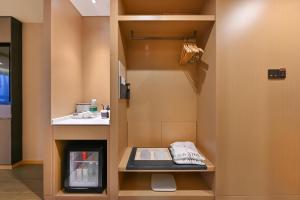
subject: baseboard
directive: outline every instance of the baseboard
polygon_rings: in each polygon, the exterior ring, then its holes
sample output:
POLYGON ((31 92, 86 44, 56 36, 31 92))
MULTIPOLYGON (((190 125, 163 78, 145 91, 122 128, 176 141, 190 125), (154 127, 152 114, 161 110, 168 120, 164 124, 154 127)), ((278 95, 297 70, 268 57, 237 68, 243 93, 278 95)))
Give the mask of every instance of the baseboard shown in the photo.
POLYGON ((18 162, 12 165, 8 164, 0 164, 0 170, 4 170, 4 169, 8 170, 6 169, 10 170, 22 165, 42 165, 43 163, 43 161, 39 160, 25 160, 18 162))
POLYGON ((13 168, 12 165, 6 164, 0 164, 0 170, 11 170, 13 168))
POLYGON ((53 200, 53 197, 51 196, 44 195, 44 200, 53 200))
POLYGON ((20 161, 12 165, 12 169, 17 167, 21 165, 22 165, 22 161, 20 161))
POLYGON ((43 163, 43 161, 41 160, 23 160, 22 163, 23 165, 26 164, 38 165, 42 165, 43 163))

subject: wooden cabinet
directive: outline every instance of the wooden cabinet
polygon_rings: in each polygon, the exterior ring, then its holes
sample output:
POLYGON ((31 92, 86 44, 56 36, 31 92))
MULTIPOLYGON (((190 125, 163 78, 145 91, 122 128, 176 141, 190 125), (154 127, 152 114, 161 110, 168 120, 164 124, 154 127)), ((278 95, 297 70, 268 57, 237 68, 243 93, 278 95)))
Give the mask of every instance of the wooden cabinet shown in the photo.
MULTIPOLYGON (((107 141, 109 146, 109 126, 54 126, 52 130, 52 143, 53 155, 52 170, 53 176, 51 179, 53 190, 53 195, 56 200, 75 200, 83 198, 89 200, 100 200, 108 199, 107 194, 107 190, 100 194, 65 193, 63 189, 62 181, 63 179, 62 168, 64 161, 64 149, 70 142, 75 141, 83 141, 81 142, 90 141, 107 141)), ((107 152, 107 156, 109 160, 109 152, 107 152)), ((109 164, 106 163, 108 168, 109 164)))
POLYGON ((214 200, 214 194, 209 186, 202 180, 201 174, 197 173, 172 173, 175 178, 177 186, 177 190, 174 192, 153 192, 151 189, 151 173, 129 173, 131 172, 123 174, 122 179, 120 183, 121 184, 119 194, 119 200, 127 200, 132 199, 134 200, 139 199, 150 200, 155 199, 162 200, 171 199, 182 200, 186 199, 191 200, 214 200))

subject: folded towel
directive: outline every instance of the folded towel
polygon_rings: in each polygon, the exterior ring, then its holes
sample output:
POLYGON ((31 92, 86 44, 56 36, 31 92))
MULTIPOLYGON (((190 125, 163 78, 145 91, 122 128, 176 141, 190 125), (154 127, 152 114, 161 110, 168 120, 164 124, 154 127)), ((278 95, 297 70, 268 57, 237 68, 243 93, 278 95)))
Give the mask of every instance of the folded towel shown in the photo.
POLYGON ((191 142, 176 142, 170 145, 170 149, 173 159, 173 161, 177 164, 190 164, 205 165, 205 163, 203 162, 205 159, 198 151, 194 144, 191 142))
POLYGON ((178 160, 174 160, 175 163, 179 165, 202 165, 202 166, 206 164, 202 161, 195 160, 191 159, 180 159, 178 160))
POLYGON ((171 147, 170 149, 174 160, 179 160, 190 159, 199 161, 203 161, 206 159, 197 152, 199 151, 196 151, 189 149, 181 147, 171 147))

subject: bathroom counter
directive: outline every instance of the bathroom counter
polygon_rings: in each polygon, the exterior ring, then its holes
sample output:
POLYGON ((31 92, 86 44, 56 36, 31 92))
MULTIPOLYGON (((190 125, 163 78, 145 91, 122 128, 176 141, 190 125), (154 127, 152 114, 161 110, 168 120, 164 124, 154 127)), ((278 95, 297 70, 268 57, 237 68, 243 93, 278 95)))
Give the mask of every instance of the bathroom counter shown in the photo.
POLYGON ((87 125, 94 126, 109 126, 110 124, 110 119, 105 119, 100 116, 94 118, 80 119, 76 119, 72 118, 72 115, 68 115, 70 116, 59 117, 61 118, 56 118, 52 119, 51 124, 54 126, 74 125, 80 125, 80 126, 84 125, 89 126, 87 125))

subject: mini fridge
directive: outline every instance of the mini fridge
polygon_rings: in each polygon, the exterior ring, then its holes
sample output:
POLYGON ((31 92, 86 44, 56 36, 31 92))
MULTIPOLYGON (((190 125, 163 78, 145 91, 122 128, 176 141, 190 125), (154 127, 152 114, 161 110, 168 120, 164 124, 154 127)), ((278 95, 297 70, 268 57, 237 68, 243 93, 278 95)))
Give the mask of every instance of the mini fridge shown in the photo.
POLYGON ((65 192, 72 193, 102 193, 106 186, 106 144, 102 143, 97 145, 90 143, 84 144, 74 144, 68 145, 65 151, 65 156, 64 177, 65 175, 64 184, 64 188, 65 192))

